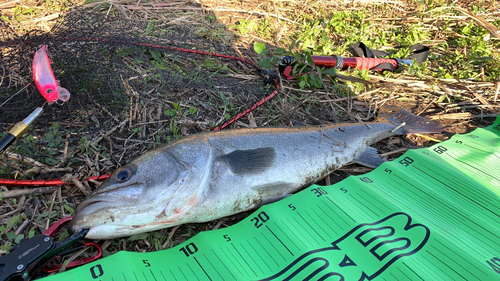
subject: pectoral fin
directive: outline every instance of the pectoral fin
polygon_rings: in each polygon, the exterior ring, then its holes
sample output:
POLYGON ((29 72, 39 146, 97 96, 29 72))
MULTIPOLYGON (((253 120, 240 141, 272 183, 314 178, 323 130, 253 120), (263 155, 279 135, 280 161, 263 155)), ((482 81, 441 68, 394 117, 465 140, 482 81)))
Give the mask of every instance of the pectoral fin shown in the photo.
POLYGON ((248 150, 236 150, 228 154, 221 157, 221 160, 226 162, 229 166, 232 172, 238 174, 246 174, 259 173, 264 171, 271 167, 274 162, 276 157, 276 153, 274 147, 266 147, 264 148, 260 148, 248 150))
POLYGON ((371 147, 367 147, 367 148, 364 152, 352 161, 356 163, 372 168, 376 168, 380 165, 386 161, 380 156, 375 148, 371 147))

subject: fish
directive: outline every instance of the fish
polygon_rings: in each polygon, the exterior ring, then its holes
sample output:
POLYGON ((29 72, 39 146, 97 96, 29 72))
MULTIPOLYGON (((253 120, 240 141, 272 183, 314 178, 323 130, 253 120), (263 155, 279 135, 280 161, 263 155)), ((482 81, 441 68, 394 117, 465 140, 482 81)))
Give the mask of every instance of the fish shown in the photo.
POLYGON ((286 128, 279 127, 234 129, 201 133, 187 136, 149 151, 116 170, 98 188, 79 204, 69 230, 76 232, 83 228, 90 228, 86 238, 93 239, 109 239, 123 237, 188 223, 206 222, 256 208, 265 204, 277 201, 320 180, 337 169, 350 162, 354 162, 375 167, 383 161, 372 144, 391 136, 418 133, 440 133, 443 129, 439 124, 401 109, 397 111, 389 110, 379 116, 376 121, 368 123, 349 123, 319 126, 305 126, 286 128))

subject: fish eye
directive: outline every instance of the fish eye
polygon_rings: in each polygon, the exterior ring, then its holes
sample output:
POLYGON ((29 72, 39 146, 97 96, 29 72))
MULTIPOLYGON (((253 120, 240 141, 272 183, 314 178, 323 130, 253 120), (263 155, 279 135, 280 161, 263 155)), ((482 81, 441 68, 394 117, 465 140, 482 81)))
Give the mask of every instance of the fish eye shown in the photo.
POLYGON ((134 171, 133 167, 127 166, 128 167, 124 167, 120 170, 116 172, 113 176, 114 180, 118 182, 123 182, 127 181, 131 178, 134 173, 134 171))

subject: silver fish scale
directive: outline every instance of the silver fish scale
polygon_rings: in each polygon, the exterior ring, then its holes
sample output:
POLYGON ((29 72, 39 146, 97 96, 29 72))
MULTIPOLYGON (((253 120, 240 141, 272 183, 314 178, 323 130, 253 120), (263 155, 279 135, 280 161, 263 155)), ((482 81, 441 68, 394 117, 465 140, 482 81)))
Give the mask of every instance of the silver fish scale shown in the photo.
POLYGON ((271 201, 275 201, 319 180, 362 154, 368 146, 384 138, 409 132, 437 132, 440 128, 434 124, 426 124, 424 119, 402 110, 381 122, 312 127, 241 129, 203 133, 186 137, 144 154, 125 166, 134 171, 132 177, 118 183, 115 176, 124 167, 118 169, 95 193, 80 204, 71 227, 74 232, 83 227, 91 227, 87 238, 104 239, 126 236, 191 222, 204 222, 254 208, 271 201), (408 125, 394 130, 404 121, 408 125))

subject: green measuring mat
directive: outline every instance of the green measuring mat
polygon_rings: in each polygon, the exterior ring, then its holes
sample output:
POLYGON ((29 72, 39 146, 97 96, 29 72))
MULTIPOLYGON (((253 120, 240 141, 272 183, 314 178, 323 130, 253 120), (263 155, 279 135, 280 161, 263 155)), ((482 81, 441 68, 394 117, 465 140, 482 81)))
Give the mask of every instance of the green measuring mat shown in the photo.
POLYGON ((493 126, 462 135, 456 135, 446 141, 428 148, 408 151, 398 159, 384 164, 371 172, 361 176, 352 176, 332 186, 314 185, 281 201, 261 207, 246 219, 230 227, 201 233, 181 244, 168 250, 147 253, 121 252, 70 271, 45 278, 44 281, 57 280, 150 280, 352 280, 500 280, 500 117, 493 126))

